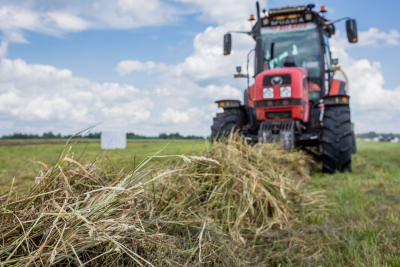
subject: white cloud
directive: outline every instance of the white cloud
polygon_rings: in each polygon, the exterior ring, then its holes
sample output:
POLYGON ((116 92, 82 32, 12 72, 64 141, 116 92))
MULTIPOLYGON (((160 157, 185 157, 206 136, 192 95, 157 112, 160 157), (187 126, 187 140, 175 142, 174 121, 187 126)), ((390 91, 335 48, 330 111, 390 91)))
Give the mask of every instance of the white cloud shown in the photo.
MULTIPOLYGON (((166 66, 161 63, 156 63, 152 61, 143 63, 139 61, 131 60, 124 60, 119 63, 116 70, 123 76, 133 71, 137 71, 153 69, 163 70, 168 77, 174 76, 183 79, 187 78, 199 82, 205 81, 214 82, 217 80, 232 83, 232 78, 236 66, 241 65, 245 71, 247 54, 254 46, 254 40, 246 34, 237 34, 233 36, 233 48, 231 56, 224 56, 222 45, 223 35, 230 30, 249 31, 251 26, 244 21, 243 23, 231 23, 215 27, 209 27, 203 32, 196 35, 193 42, 194 50, 193 54, 186 58, 184 62, 179 63, 175 65, 166 66)), ((252 65, 253 59, 251 56, 250 61, 250 69, 252 72, 252 65)))
POLYGON ((133 131, 150 135, 155 135, 161 132, 180 132, 184 134, 208 135, 209 125, 218 107, 213 102, 219 98, 241 98, 241 92, 235 88, 229 85, 218 86, 213 84, 203 87, 187 78, 179 79, 175 77, 163 86, 158 88, 152 92, 137 89, 133 86, 116 83, 99 83, 75 76, 69 69, 58 69, 48 65, 28 64, 20 59, 12 60, 4 58, 0 62, 0 124, 11 125, 5 121, 14 121, 13 126, 1 129, 2 134, 18 131, 24 132, 28 131, 37 132, 51 130, 57 132, 72 133, 98 123, 103 122, 96 130, 109 128, 133 131))
POLYGON ((2 41, 0 45, 0 59, 6 56, 8 47, 8 42, 4 41, 2 41))
POLYGON ((332 38, 331 45, 332 47, 336 47, 344 49, 356 46, 373 46, 375 47, 387 45, 399 45, 400 34, 398 31, 393 29, 388 32, 379 31, 379 29, 373 27, 366 31, 360 31, 358 34, 358 43, 352 44, 348 43, 347 37, 343 36, 342 31, 337 31, 336 35, 332 38))
MULTIPOLYGON (((350 46, 347 42, 347 38, 340 33, 331 40, 331 49, 333 56, 339 58, 340 65, 347 75, 349 80, 349 87, 351 99, 352 114, 356 124, 356 131, 363 132, 373 130, 377 131, 400 132, 400 127, 392 122, 397 121, 400 108, 398 104, 400 101, 400 86, 393 89, 385 88, 385 83, 380 62, 372 62, 367 59, 353 59, 346 50, 350 46)), ((396 45, 400 37, 397 31, 392 30, 389 33, 381 32, 374 28, 372 28, 365 32, 360 32, 359 37, 360 42, 356 46, 396 45)))
MULTIPOLYGON (((190 118, 189 111, 178 111, 171 108, 167 108, 161 115, 161 122, 166 124, 169 123, 179 124, 180 123, 186 123, 190 121, 190 118)), ((198 109, 192 109, 192 111, 196 110, 198 109)))
POLYGON ((243 93, 239 90, 229 85, 218 86, 211 84, 204 88, 202 91, 201 97, 213 101, 225 99, 232 99, 243 100, 243 93))
POLYGON ((28 64, 21 59, 11 60, 3 58, 0 62, 0 118, 7 118, 8 122, 11 118, 15 123, 15 130, 34 122, 39 128, 45 125, 50 128, 56 126, 57 130, 69 133, 77 131, 100 122, 105 122, 105 126, 122 129, 131 129, 137 124, 148 120, 154 106, 152 99, 148 97, 149 93, 138 89, 130 85, 114 83, 98 83, 83 78, 75 77, 70 70, 60 70, 51 66, 32 64, 28 64))
POLYGON ((249 15, 255 13, 255 1, 251 0, 221 0, 217 1, 213 0, 178 0, 183 3, 193 4, 202 11, 200 18, 202 20, 216 22, 219 24, 224 24, 229 22, 240 21, 244 21, 249 18, 249 15))
MULTIPOLYGON (((66 99, 61 97, 53 97, 39 96, 34 98, 27 101, 20 97, 21 102, 25 102, 25 106, 15 108, 13 113, 21 119, 22 118, 25 120, 48 120, 52 119, 65 120, 71 114, 70 111, 72 110, 73 104, 66 99)), ((77 116, 73 119, 79 119, 79 116, 77 116)))
POLYGON ((23 37, 22 30, 26 30, 35 31, 56 36, 60 36, 67 32, 81 31, 90 28, 90 23, 76 15, 63 12, 45 12, 41 13, 33 10, 26 9, 19 6, 9 5, 0 7, 0 28, 3 32, 3 38, 9 41, 18 42, 27 42, 27 40, 23 37))
POLYGON ((50 21, 56 25, 56 28, 63 30, 72 32, 76 32, 84 30, 89 28, 90 24, 90 23, 77 16, 76 16, 69 14, 58 12, 48 12, 47 16, 50 21))
POLYGON ((193 43, 195 51, 192 55, 185 59, 185 61, 169 68, 169 73, 180 77, 184 76, 188 76, 198 81, 201 81, 213 79, 231 79, 237 65, 243 65, 246 61, 247 54, 254 46, 254 41, 249 35, 238 34, 233 36, 233 48, 231 56, 224 56, 222 45, 223 35, 231 29, 246 31, 250 30, 248 23, 231 23, 222 26, 214 27, 208 27, 203 33, 199 33, 195 38, 193 43))
POLYGON ((155 61, 142 62, 135 60, 126 60, 119 62, 119 63, 116 69, 116 71, 121 75, 125 75, 130 73, 134 71, 140 71, 157 70, 161 70, 165 69, 165 65, 161 63, 160 64, 153 62, 155 61))
POLYGON ((22 43, 29 43, 29 41, 25 39, 23 32, 19 29, 14 29, 16 28, 12 29, 3 30, 2 39, 9 41, 7 42, 22 43))
POLYGON ((223 0, 219 1, 209 0, 174 0, 186 5, 178 8, 175 3, 159 0, 119 0, 113 1, 105 0, 89 1, 84 3, 80 1, 52 2, 45 5, 27 0, 22 0, 18 5, 8 2, 0 4, 0 29, 2 33, 2 38, 10 42, 28 43, 23 31, 34 31, 55 36, 62 36, 69 32, 77 32, 89 29, 131 29, 146 26, 163 25, 178 22, 183 15, 194 13, 201 9, 200 19, 223 24, 247 20, 249 14, 255 12, 255 5, 253 0, 223 0), (189 6, 195 7, 197 11, 189 6))
POLYGON ((185 11, 176 9, 168 2, 157 0, 119 0, 115 1, 99 0, 94 5, 96 12, 88 12, 84 10, 81 11, 82 15, 89 17, 90 21, 95 25, 95 28, 116 29, 131 29, 146 26, 163 25, 176 22, 185 11))
POLYGON ((158 0, 117 0, 117 11, 122 15, 126 16, 129 20, 131 26, 150 25, 155 25, 164 23, 173 18, 169 17, 174 13, 173 9, 169 6, 158 0), (157 17, 154 15, 157 14, 157 17))
POLYGON ((369 45, 376 46, 382 43, 384 44, 391 45, 398 45, 399 41, 400 35, 398 31, 393 29, 388 33, 380 31, 376 28, 375 29, 374 27, 365 32, 360 32, 359 41, 360 39, 360 45, 367 46, 369 45))
POLYGON ((33 31, 60 37, 69 32, 77 32, 89 29, 129 29, 154 25, 162 25, 175 22, 179 19, 180 15, 187 12, 184 10, 179 10, 175 8, 171 4, 158 0, 119 0, 115 1, 103 0, 86 2, 76 1, 54 2, 43 5, 27 0, 24 0, 17 5, 4 3, 0 5, 0 31, 2 31, 2 39, 12 42, 29 43, 24 35, 24 31, 33 31))
POLYGON ((207 104, 200 108, 196 107, 191 107, 186 109, 168 108, 161 113, 160 120, 161 125, 160 129, 164 132, 179 132, 188 135, 201 135, 205 136, 209 135, 209 133, 213 115, 217 110, 216 104, 207 104))

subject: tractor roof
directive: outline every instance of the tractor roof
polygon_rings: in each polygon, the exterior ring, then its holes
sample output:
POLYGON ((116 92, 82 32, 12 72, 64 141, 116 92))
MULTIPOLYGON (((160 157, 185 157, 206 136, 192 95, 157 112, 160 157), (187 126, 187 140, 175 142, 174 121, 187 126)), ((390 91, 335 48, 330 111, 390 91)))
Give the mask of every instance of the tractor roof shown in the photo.
MULTIPOLYGON (((335 33, 335 29, 332 23, 325 27, 324 24, 329 20, 322 16, 326 13, 325 6, 321 7, 321 11, 317 12, 313 10, 314 4, 306 5, 294 6, 289 6, 281 8, 277 8, 269 9, 268 14, 261 18, 261 27, 273 27, 290 25, 297 24, 307 23, 311 22, 315 23, 319 26, 324 26, 323 29, 326 35, 329 37, 335 33)), ((252 30, 252 35, 254 39, 256 36, 256 28, 258 21, 257 21, 252 30)))

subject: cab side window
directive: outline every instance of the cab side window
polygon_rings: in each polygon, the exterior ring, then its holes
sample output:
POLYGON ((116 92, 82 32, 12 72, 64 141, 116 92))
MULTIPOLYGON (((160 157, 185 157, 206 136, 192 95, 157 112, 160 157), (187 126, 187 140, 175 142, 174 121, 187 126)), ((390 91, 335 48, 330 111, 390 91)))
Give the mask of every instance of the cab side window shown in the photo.
POLYGON ((324 34, 323 33, 324 41, 325 52, 324 54, 325 68, 326 72, 331 66, 331 54, 329 46, 329 42, 328 37, 324 34))
POLYGON ((331 54, 329 46, 329 38, 324 34, 323 33, 324 43, 324 61, 325 79, 325 88, 326 92, 324 93, 328 94, 331 82, 332 76, 332 74, 329 70, 331 66, 331 54))

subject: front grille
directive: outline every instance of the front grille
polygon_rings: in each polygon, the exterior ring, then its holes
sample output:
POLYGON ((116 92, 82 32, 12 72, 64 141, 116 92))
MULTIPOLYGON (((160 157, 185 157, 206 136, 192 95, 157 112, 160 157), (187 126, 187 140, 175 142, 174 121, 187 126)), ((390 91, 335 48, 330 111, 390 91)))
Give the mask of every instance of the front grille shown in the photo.
POLYGON ((255 107, 258 108, 266 107, 281 106, 301 105, 302 105, 302 99, 300 98, 294 98, 292 99, 284 99, 270 100, 266 100, 256 101, 255 103, 255 107))
MULTIPOLYGON (((272 84, 272 78, 277 77, 281 77, 282 79, 282 84, 285 85, 290 85, 291 83, 291 75, 289 74, 284 74, 280 75, 268 75, 263 77, 263 86, 272 86, 276 84, 272 84)), ((277 85, 279 85, 278 83, 277 85)))
POLYGON ((266 112, 266 118, 271 120, 280 119, 288 119, 292 118, 292 112, 290 111, 282 111, 280 112, 266 112))

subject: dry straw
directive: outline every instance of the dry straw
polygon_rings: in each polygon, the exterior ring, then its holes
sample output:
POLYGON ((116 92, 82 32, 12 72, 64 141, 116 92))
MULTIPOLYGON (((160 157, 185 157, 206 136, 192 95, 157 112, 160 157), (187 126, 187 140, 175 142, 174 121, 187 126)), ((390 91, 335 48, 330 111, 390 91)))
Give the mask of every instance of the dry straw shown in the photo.
POLYGON ((266 253, 271 246, 270 238, 273 231, 290 227, 297 211, 303 206, 314 201, 303 187, 309 175, 310 159, 298 152, 284 151, 273 145, 261 144, 251 146, 239 137, 233 135, 223 142, 211 144, 200 156, 172 156, 162 164, 150 165, 152 157, 148 158, 131 173, 110 170, 107 165, 94 163, 84 165, 71 158, 71 148, 65 149, 53 167, 44 166, 36 185, 27 194, 21 194, 13 189, 0 197, 0 266, 188 266, 240 266, 249 264, 262 265, 267 262, 272 252, 266 253))

